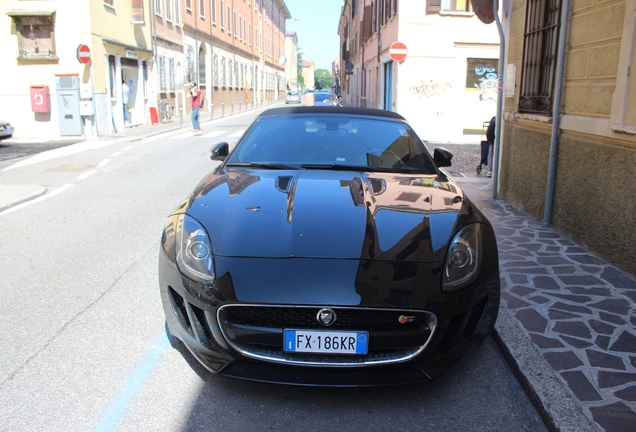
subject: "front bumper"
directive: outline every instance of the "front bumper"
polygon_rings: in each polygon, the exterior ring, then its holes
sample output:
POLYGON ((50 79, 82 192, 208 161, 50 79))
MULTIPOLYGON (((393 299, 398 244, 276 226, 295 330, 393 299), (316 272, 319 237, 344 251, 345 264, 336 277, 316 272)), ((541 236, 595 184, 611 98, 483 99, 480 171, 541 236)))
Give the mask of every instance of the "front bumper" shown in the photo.
MULTIPOLYGON (((286 322, 284 317, 274 323, 242 321, 225 313, 235 307, 248 308, 309 309, 308 315, 321 308, 315 304, 295 305, 247 304, 237 299, 231 281, 221 276, 213 288, 198 286, 181 275, 165 254, 161 254, 159 269, 161 295, 169 332, 181 340, 198 361, 209 370, 224 376, 258 381, 300 385, 339 386, 389 385, 414 383, 434 379, 446 373, 471 349, 480 344, 493 328, 499 305, 499 285, 498 264, 487 265, 475 284, 457 294, 422 296, 419 303, 415 301, 406 307, 390 308, 388 304, 348 305, 324 305, 339 310, 365 310, 378 315, 391 309, 397 313, 420 314, 422 319, 412 327, 398 327, 392 331, 382 328, 370 333, 370 341, 385 341, 385 345, 370 350, 368 356, 352 358, 344 356, 327 358, 313 355, 284 353, 282 349, 282 328, 298 328, 301 321, 286 322), (405 334, 403 340, 392 347, 387 341, 399 339, 401 328, 405 334)), ((352 326, 362 330, 369 330, 358 322, 352 326)))

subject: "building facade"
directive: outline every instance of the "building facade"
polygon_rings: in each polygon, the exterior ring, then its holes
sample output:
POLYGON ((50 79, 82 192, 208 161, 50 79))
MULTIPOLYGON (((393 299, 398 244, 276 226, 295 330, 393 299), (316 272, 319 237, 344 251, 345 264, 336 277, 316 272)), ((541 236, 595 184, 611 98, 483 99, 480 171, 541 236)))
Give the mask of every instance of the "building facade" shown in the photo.
POLYGON ((505 106, 501 150, 501 167, 499 194, 522 210, 551 225, 630 273, 636 274, 636 210, 634 197, 636 193, 636 91, 635 65, 636 33, 634 17, 636 2, 631 0, 572 2, 568 12, 561 0, 550 2, 530 2, 514 0, 503 16, 509 16, 509 47, 506 62, 507 76, 505 106), (564 74, 561 81, 557 73, 557 60, 561 54, 558 43, 565 37, 564 74), (560 26, 563 14, 567 19, 567 32, 560 26), (553 44, 540 44, 536 42, 549 37, 553 44), (555 109, 555 101, 560 94, 561 102, 555 109))
POLYGON ((206 101, 201 116, 223 114, 251 106, 272 103, 283 99, 286 88, 285 65, 285 21, 291 17, 283 0, 37 0, 31 1, 10 0, 0 2, 0 53, 7 60, 0 69, 0 78, 11 85, 0 88, 0 116, 16 126, 16 135, 39 139, 48 139, 69 136, 88 138, 121 132, 124 128, 161 121, 163 112, 167 110, 174 116, 189 116, 191 109, 185 85, 193 81, 198 83, 206 101), (32 105, 33 97, 42 99, 42 104, 32 105))
POLYGON ((152 61, 152 43, 149 22, 149 0, 94 0, 83 2, 68 0, 49 0, 45 1, 0 1, 0 52, 5 60, 0 71, 0 78, 7 84, 0 89, 0 116, 11 121, 16 126, 16 134, 45 139, 70 136, 77 137, 89 137, 114 133, 125 126, 124 98, 126 98, 129 124, 145 123, 149 97, 148 70, 152 61), (131 85, 124 96, 124 81, 131 85))
POLYGON ((296 32, 292 31, 287 31, 285 41, 285 67, 286 85, 288 90, 299 90, 298 79, 298 41, 296 32))
POLYGON ((483 24, 475 15, 468 0, 445 1, 389 0, 346 0, 340 20, 341 53, 340 84, 344 103, 354 106, 380 108, 398 112, 407 118, 424 139, 435 142, 479 142, 484 122, 495 116, 498 82, 499 35, 495 26, 483 24), (392 57, 391 47, 396 41, 406 45, 406 57, 402 59, 392 57))

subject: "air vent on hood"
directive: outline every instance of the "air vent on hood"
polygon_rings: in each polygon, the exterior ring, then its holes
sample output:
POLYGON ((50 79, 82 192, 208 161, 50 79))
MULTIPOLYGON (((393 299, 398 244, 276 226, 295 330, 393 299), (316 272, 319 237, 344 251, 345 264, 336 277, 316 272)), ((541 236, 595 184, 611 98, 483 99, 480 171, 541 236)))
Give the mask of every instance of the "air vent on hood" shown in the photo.
POLYGON ((278 190, 284 193, 288 193, 292 184, 293 178, 293 176, 278 176, 277 178, 276 176, 275 186, 278 190))
POLYGON ((385 192, 386 190, 386 183, 384 179, 374 178, 370 178, 368 179, 370 187, 370 190, 373 195, 379 195, 385 192))

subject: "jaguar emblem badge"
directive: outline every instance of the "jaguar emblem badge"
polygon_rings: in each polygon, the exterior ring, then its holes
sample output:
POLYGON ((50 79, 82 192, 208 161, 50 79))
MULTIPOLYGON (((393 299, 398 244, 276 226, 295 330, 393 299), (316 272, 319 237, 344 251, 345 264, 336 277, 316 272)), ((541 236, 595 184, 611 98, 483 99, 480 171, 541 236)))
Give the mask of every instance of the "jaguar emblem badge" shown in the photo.
POLYGON ((327 327, 335 323, 337 319, 337 316, 334 310, 326 308, 318 311, 318 313, 316 317, 319 324, 323 325, 323 326, 327 327))

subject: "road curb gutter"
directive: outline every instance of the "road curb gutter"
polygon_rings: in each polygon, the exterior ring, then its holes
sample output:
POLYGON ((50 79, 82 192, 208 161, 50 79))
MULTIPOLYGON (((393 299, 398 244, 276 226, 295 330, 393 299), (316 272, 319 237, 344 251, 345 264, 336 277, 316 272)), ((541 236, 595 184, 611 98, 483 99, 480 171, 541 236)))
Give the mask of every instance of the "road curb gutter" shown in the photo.
POLYGON ((549 367, 545 361, 540 355, 533 344, 523 332, 504 307, 500 307, 498 319, 492 336, 498 345, 501 352, 550 431, 582 431, 598 432, 599 430, 584 414, 581 407, 565 388, 553 369, 549 367))
POLYGON ((34 185, 0 185, 0 212, 2 212, 23 203, 44 195, 47 191, 46 187, 34 185))

